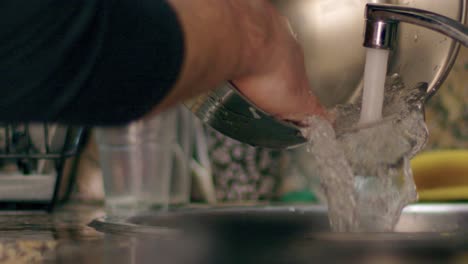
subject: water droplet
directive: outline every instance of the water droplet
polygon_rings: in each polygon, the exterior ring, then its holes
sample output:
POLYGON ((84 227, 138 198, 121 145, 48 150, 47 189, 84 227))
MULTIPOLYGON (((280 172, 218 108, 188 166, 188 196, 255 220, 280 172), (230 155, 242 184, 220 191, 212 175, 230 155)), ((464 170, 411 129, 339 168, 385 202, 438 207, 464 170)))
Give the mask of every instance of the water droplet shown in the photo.
POLYGON ((249 111, 250 111, 254 119, 261 119, 261 116, 257 113, 256 109, 252 108, 254 107, 249 107, 249 111))
POLYGON ((399 73, 393 73, 391 76, 392 79, 396 79, 400 78, 400 77, 399 73))
POLYGON ((449 38, 445 37, 438 43, 441 44, 447 41, 448 39, 449 38))

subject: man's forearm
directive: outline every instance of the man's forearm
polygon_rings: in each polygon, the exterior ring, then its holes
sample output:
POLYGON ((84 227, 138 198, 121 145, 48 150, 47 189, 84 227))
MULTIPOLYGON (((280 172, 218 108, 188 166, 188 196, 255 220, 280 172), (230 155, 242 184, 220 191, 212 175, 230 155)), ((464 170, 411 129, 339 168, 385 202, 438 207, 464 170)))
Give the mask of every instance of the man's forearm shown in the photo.
POLYGON ((268 13, 255 5, 256 1, 244 0, 233 1, 229 0, 168 0, 178 15, 185 38, 185 53, 183 66, 178 79, 170 94, 166 98, 156 109, 156 113, 182 100, 216 87, 223 81, 248 73, 251 64, 261 59, 260 52, 268 39, 268 13))

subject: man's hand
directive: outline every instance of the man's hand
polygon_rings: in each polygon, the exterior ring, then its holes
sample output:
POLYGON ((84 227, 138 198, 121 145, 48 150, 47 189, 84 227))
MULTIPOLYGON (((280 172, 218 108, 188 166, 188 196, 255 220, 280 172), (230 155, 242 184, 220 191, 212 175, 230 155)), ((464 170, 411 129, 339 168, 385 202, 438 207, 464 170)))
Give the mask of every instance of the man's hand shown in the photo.
POLYGON ((253 1, 236 1, 238 6, 242 6, 245 10, 241 14, 239 20, 245 33, 243 51, 247 60, 244 65, 247 70, 237 77, 234 81, 239 90, 261 109, 280 118, 296 121, 301 121, 305 116, 313 114, 325 115, 325 112, 312 92, 306 74, 302 49, 296 40, 288 21, 275 10, 268 1, 261 0, 253 1))
POLYGON ((325 112, 310 89, 305 70, 302 50, 295 39, 285 18, 281 16, 267 0, 169 0, 175 9, 179 17, 185 34, 186 50, 184 66, 178 81, 172 92, 156 110, 160 111, 166 107, 186 98, 216 87, 223 81, 232 80, 241 92, 257 106, 263 110, 280 118, 295 121, 301 121, 305 116, 314 114, 325 115, 325 112))

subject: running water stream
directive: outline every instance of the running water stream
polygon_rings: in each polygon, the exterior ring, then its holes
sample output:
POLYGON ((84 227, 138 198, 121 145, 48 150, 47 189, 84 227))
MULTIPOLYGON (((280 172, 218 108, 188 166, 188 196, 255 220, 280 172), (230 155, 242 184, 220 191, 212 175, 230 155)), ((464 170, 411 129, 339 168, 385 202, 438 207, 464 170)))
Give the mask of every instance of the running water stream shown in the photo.
POLYGON ((389 50, 366 48, 366 60, 364 74, 364 81, 362 103, 362 108, 360 114, 360 123, 364 124, 378 121, 382 119, 382 114, 384 95, 385 78, 387 73, 387 67, 389 55, 389 50))

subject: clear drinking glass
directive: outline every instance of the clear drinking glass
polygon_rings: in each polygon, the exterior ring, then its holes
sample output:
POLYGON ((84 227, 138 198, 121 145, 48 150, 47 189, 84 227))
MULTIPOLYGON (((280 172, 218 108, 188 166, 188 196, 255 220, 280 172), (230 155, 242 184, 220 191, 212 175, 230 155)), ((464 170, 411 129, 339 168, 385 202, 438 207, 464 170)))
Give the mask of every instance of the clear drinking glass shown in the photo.
POLYGON ((172 167, 170 187, 170 205, 181 205, 189 203, 190 199, 191 183, 191 172, 189 163, 192 159, 192 152, 194 140, 193 114, 184 106, 179 106, 176 111, 176 142, 173 149, 174 153, 173 165, 172 167))
POLYGON ((170 200, 171 176, 174 168, 187 167, 187 161, 182 154, 182 150, 177 142, 177 108, 158 115, 151 119, 140 120, 123 127, 101 128, 96 128, 96 137, 99 148, 100 158, 104 181, 104 188, 106 196, 106 206, 110 211, 119 209, 130 210, 141 210, 159 208, 167 208, 170 200))

